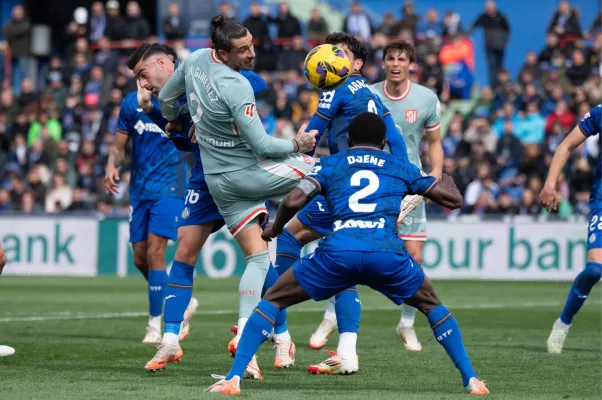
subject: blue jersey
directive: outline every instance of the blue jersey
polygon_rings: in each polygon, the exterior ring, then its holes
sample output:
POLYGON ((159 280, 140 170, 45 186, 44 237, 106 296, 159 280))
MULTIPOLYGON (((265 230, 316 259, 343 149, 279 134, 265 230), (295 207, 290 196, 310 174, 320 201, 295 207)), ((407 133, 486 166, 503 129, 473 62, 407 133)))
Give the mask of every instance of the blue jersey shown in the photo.
POLYGON ((348 128, 352 119, 362 112, 369 111, 377 114, 383 118, 387 126, 387 142, 392 154, 399 157, 407 158, 407 152, 404 141, 391 116, 389 110, 385 107, 380 98, 368 85, 366 79, 358 74, 352 74, 341 87, 334 90, 322 92, 317 111, 309 123, 308 130, 316 129, 319 133, 316 139, 316 144, 327 127, 328 131, 328 143, 331 155, 348 150, 347 138, 348 128))
POLYGON ((332 231, 318 246, 324 251, 361 251, 370 252, 377 251, 407 254, 402 239, 398 238, 397 221, 403 197, 408 194, 424 195, 436 185, 436 178, 427 175, 411 163, 373 147, 357 146, 344 153, 322 158, 321 166, 315 168, 306 178, 317 183, 328 204, 332 218, 332 231))
MULTIPOLYGON (((132 167, 130 187, 130 196, 132 200, 149 200, 167 197, 183 197, 186 177, 186 170, 180 153, 174 146, 169 143, 169 139, 165 134, 138 105, 136 92, 132 92, 123 99, 118 120, 118 129, 128 134, 132 141, 133 150, 132 157, 132 167)), ((160 106, 157 100, 153 98, 153 104, 157 110, 160 106)))
MULTIPOLYGON (((602 132, 602 105, 598 105, 588 112, 580 122, 578 126, 586 137, 598 135, 602 132)), ((601 163, 599 163, 594 176, 594 180, 591 191, 589 205, 592 212, 602 211, 602 180, 601 163)), ((601 148, 602 146, 602 139, 601 141, 601 148)))

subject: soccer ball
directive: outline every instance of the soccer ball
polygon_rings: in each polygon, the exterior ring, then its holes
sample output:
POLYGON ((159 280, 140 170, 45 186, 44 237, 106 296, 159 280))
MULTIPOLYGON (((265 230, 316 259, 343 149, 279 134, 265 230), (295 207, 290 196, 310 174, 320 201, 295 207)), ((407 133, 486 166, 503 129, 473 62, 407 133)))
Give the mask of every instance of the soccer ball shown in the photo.
POLYGON ((323 44, 312 49, 306 57, 304 64, 304 73, 311 84, 315 87, 322 90, 332 90, 342 85, 351 73, 351 63, 344 51, 335 45, 327 44, 323 44))

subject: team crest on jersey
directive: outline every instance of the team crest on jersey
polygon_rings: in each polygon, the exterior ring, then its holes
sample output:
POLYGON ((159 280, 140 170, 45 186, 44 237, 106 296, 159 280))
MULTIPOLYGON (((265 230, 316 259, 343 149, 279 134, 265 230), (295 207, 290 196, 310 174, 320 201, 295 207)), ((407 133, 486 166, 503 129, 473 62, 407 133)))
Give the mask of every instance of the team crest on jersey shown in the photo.
POLYGON ((190 209, 187 207, 186 206, 182 212, 182 219, 187 219, 190 215, 190 209))
POLYGON ((405 114, 405 118, 408 123, 413 124, 417 121, 418 117, 418 113, 416 109, 406 109, 405 114))
POLYGON ((251 105, 246 106, 245 111, 245 115, 251 119, 254 117, 255 111, 255 104, 251 104, 251 105))

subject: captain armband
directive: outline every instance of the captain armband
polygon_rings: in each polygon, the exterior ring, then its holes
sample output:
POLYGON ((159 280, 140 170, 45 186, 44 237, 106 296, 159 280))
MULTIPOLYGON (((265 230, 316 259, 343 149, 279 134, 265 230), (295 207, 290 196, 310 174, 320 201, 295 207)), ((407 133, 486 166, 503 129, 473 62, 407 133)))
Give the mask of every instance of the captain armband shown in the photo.
POLYGON ((297 187, 299 189, 307 196, 311 198, 319 193, 320 193, 321 189, 319 185, 314 181, 309 179, 302 179, 299 183, 297 187))

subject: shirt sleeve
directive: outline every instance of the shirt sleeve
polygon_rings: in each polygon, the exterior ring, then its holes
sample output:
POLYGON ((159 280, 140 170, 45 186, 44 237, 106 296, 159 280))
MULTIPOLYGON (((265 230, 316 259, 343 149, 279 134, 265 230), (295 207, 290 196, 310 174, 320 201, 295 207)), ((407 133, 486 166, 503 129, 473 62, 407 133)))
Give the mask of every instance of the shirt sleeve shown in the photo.
POLYGON ((267 90, 267 85, 265 81, 261 76, 257 74, 252 71, 246 70, 241 70, 240 72, 250 83, 253 90, 255 96, 267 90))
POLYGON ((156 125, 162 130, 164 131, 168 121, 164 118, 161 112, 160 107, 160 106, 153 101, 153 106, 154 106, 150 112, 146 113, 147 115, 152 121, 156 125))
POLYGON ((121 103, 120 110, 118 118, 117 128, 122 131, 129 133, 132 131, 133 127, 131 122, 132 120, 132 111, 129 101, 128 103, 129 96, 126 96, 121 103))
POLYGON ((429 108, 429 112, 428 117, 425 124, 425 131, 432 131, 438 129, 440 126, 441 107, 439 99, 433 93, 433 99, 432 103, 429 108))
POLYGON ((340 108, 344 101, 343 97, 344 93, 340 90, 333 90, 329 91, 323 91, 320 98, 317 110, 315 115, 329 122, 335 117, 340 108))
POLYGON ((167 121, 172 121, 178 118, 178 100, 181 94, 186 93, 185 76, 186 62, 184 62, 176 69, 160 92, 159 95, 160 108, 163 115, 167 121))
POLYGON ((276 138, 269 136, 266 132, 256 110, 255 100, 251 86, 246 80, 236 80, 224 89, 224 99, 230 110, 234 121, 240 133, 251 148, 254 154, 261 156, 279 156, 295 152, 293 141, 276 138))
POLYGON ((316 164, 311 171, 304 179, 308 180, 319 186, 320 192, 325 193, 326 183, 326 174, 328 169, 324 163, 326 157, 322 157, 321 164, 316 164))
POLYGON ((427 194, 431 190, 437 185, 437 181, 435 177, 429 176, 424 172, 414 165, 409 162, 404 162, 404 168, 405 170, 403 176, 405 176, 408 188, 411 194, 420 195, 427 194))
POLYGON ((602 125, 602 106, 597 106, 584 115, 583 119, 579 123, 579 127, 583 134, 588 137, 593 136, 600 133, 600 129, 602 125))

